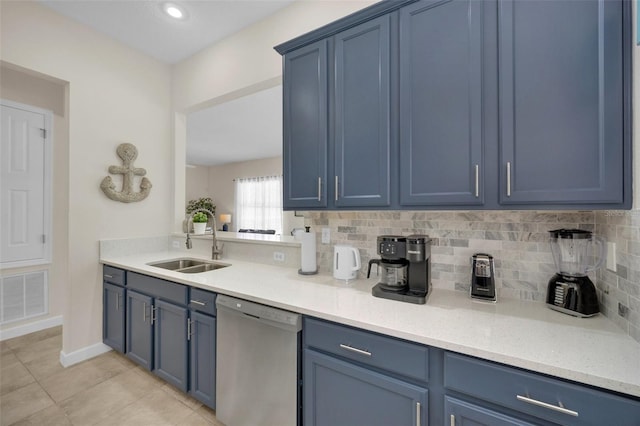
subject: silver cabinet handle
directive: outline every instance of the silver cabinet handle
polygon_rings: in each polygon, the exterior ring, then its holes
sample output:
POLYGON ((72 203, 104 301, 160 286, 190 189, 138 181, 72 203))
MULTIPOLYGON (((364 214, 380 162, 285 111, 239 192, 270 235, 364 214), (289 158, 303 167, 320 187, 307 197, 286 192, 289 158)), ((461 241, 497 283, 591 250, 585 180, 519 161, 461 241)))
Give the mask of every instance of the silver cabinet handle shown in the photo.
POLYGON ((368 356, 372 356, 372 353, 368 351, 356 348, 353 347, 348 345, 342 344, 340 344, 339 347, 343 349, 357 353, 363 355, 368 356))
POLYGON ((479 197, 479 166, 477 163, 475 166, 475 196, 476 198, 479 197))
POLYGON ((152 325, 156 322, 157 318, 156 317, 157 307, 154 307, 152 304, 150 308, 151 312, 151 325, 152 325))
POLYGON ((318 198, 317 196, 318 201, 321 201, 321 191, 322 181, 321 177, 318 177, 318 198))
POLYGON ((335 201, 338 201, 339 195, 339 179, 337 175, 335 177, 335 201))
POLYGON ((516 395, 516 398, 520 401, 545 408, 565 414, 576 417, 580 414, 576 411, 568 409, 562 406, 562 403, 559 402, 559 405, 555 405, 547 403, 530 398, 526 396, 516 395))
POLYGON ((202 302, 197 300, 190 300, 190 303, 202 306, 206 306, 207 304, 206 302, 202 302))
POLYGON ((455 416, 456 415, 452 414, 450 416, 450 426, 455 426, 455 416))
POLYGON ((189 341, 191 340, 192 332, 192 321, 189 319, 187 319, 187 340, 189 341))
POLYGON ((104 278, 113 278, 113 276, 112 275, 104 274, 104 278))
POLYGON ((511 163, 509 162, 508 161, 506 166, 507 172, 507 196, 510 197, 511 195, 511 163))
POLYGON ((420 426, 421 424, 421 405, 418 401, 416 404, 416 426, 420 426))

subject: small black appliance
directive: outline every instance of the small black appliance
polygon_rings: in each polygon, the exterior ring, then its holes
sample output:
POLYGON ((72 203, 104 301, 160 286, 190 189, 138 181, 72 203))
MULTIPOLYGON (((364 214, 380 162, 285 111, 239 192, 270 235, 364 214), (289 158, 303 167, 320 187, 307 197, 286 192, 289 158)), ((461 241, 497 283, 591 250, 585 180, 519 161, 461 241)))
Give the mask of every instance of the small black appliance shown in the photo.
POLYGON ((606 247, 602 238, 595 236, 589 231, 577 229, 558 229, 550 231, 550 244, 557 272, 550 280, 548 284, 546 304, 552 309, 575 316, 584 317, 589 317, 599 313, 599 304, 595 286, 587 274, 599 268, 606 258, 606 247))
POLYGON ((430 238, 425 235, 396 236, 390 235, 377 236, 377 252, 382 258, 370 260, 367 277, 370 277, 371 267, 374 263, 382 270, 381 281, 372 288, 372 296, 418 304, 425 304, 430 291, 431 263, 430 238))
POLYGON ((478 253, 472 256, 472 275, 470 291, 470 297, 473 298, 494 302, 497 300, 495 284, 494 259, 490 254, 478 253))

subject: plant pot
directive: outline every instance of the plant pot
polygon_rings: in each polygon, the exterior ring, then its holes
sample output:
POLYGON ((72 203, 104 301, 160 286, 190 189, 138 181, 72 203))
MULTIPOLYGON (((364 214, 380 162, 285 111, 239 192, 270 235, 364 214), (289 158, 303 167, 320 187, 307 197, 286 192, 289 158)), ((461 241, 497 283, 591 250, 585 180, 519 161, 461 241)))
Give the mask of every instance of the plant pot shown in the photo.
POLYGON ((194 234, 204 234, 206 229, 207 223, 205 222, 200 223, 198 222, 194 222, 193 224, 194 230, 194 234))

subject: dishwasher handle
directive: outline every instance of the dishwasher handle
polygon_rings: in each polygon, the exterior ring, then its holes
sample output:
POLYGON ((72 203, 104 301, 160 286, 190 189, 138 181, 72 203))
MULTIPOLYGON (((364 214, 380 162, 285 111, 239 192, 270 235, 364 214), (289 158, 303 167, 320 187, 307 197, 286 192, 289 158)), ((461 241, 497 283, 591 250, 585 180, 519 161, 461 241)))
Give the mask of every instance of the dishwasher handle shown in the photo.
POLYGON ((297 332, 301 331, 302 327, 302 317, 300 314, 256 303, 219 294, 216 298, 216 305, 218 318, 221 315, 227 314, 253 321, 257 321, 262 323, 288 331, 297 332))

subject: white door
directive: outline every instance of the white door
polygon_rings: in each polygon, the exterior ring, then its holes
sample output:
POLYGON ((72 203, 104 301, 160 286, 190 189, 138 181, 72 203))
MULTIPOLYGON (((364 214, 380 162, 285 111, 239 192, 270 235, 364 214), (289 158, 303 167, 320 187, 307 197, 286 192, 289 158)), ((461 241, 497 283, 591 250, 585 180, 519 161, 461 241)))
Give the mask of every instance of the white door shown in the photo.
POLYGON ((30 262, 46 259, 45 230, 45 160, 46 114, 10 106, 3 104, 1 107, 0 148, 0 262, 4 264, 11 262, 30 262))

